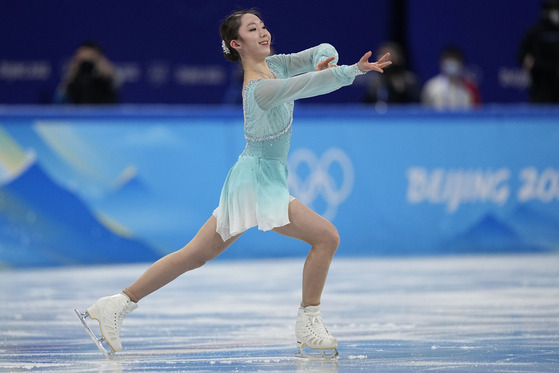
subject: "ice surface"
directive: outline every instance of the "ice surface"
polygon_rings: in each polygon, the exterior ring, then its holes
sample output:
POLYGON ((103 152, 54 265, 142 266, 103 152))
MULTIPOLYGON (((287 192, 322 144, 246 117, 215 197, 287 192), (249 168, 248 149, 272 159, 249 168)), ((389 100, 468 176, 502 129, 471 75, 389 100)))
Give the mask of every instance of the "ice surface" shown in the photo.
POLYGON ((399 372, 403 371, 502 372, 559 372, 559 255, 510 256, 489 256, 379 259, 375 258, 342 259, 334 261, 323 298, 323 317, 328 328, 339 340, 340 357, 337 362, 319 362, 296 359, 294 327, 300 295, 302 259, 283 259, 259 261, 215 261, 198 270, 188 273, 140 302, 139 308, 126 318, 121 333, 123 348, 112 361, 106 360, 87 335, 73 312, 74 306, 83 310, 99 297, 115 293, 127 286, 145 269, 145 265, 89 267, 10 271, 0 271, 0 372, 128 372, 225 371, 248 372, 399 372))

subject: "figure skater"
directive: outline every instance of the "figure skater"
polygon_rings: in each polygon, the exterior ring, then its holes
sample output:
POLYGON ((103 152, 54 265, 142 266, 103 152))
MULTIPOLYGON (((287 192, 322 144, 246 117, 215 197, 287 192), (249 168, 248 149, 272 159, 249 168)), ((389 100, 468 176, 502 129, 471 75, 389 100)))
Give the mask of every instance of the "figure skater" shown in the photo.
POLYGON ((288 191, 286 163, 290 141, 294 100, 325 94, 351 84, 356 76, 372 70, 380 72, 391 63, 387 54, 374 63, 368 62, 372 52, 367 52, 357 63, 350 66, 337 64, 338 54, 332 45, 324 44, 293 54, 279 54, 270 56, 271 36, 257 11, 251 9, 234 12, 222 22, 220 29, 224 57, 233 62, 240 61, 244 72, 243 92, 244 128, 247 145, 228 174, 222 190, 218 207, 187 245, 155 262, 134 282, 119 294, 99 299, 81 316, 88 316, 98 321, 102 335, 114 353, 122 349, 119 335, 123 318, 137 307, 138 301, 190 270, 200 267, 223 252, 247 229, 257 226, 262 231, 272 230, 280 234, 302 240, 311 246, 303 268, 302 281, 302 301, 299 308, 296 323, 297 346, 302 350, 307 347, 320 351, 330 350, 336 355, 337 341, 323 325, 320 312, 321 297, 331 261, 339 243, 339 235, 334 225, 292 197, 288 191))

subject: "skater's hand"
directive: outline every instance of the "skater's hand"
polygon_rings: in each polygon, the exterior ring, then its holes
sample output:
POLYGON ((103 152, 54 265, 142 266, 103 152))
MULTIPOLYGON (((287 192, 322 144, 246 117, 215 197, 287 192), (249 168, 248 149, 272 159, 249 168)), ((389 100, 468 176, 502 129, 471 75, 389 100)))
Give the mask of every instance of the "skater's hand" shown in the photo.
POLYGON ((334 57, 330 57, 325 60, 321 62, 317 63, 316 67, 316 71, 320 71, 333 67, 337 67, 337 65, 330 63, 336 58, 334 57))
POLYGON ((369 58, 370 58, 373 52, 369 51, 365 53, 358 63, 358 68, 363 72, 373 71, 372 70, 382 73, 384 72, 383 69, 388 66, 393 62, 387 60, 390 55, 391 54, 387 53, 383 56, 376 62, 369 62, 369 58))

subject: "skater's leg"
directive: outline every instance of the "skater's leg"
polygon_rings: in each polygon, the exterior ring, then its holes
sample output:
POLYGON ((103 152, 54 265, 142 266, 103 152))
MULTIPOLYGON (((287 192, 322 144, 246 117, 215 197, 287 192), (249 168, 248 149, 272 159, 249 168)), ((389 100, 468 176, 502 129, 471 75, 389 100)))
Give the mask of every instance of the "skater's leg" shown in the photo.
POLYGON ((299 309, 295 327, 296 331, 297 345, 301 352, 298 356, 305 356, 304 349, 307 347, 317 350, 332 350, 330 358, 337 356, 337 339, 330 334, 323 324, 319 306, 330 264, 339 244, 339 236, 335 227, 329 222, 295 199, 289 206, 289 212, 290 224, 274 229, 278 233, 305 241, 311 245, 311 249, 306 259, 303 271, 303 282, 302 303, 299 309))
MULTIPOLYGON (((124 290, 125 295, 121 293, 99 299, 84 314, 98 321, 103 338, 109 345, 114 353, 122 349, 119 333, 124 317, 136 308, 139 300, 173 280, 184 272, 197 268, 214 258, 226 249, 239 235, 231 238, 224 242, 216 231, 216 219, 213 215, 202 227, 192 240, 181 249, 164 257, 153 264, 128 288, 124 290)), ((85 316, 80 317, 84 323, 85 316)), ((77 312, 78 316, 83 315, 77 312)))
POLYGON ((221 237, 216 231, 216 218, 212 215, 189 243, 181 249, 170 254, 162 258, 153 264, 132 284, 123 291, 129 296, 132 301, 136 302, 170 282, 182 274, 193 269, 200 267, 210 260, 216 257, 220 254, 240 236, 240 235, 231 238, 224 242, 221 237))
POLYGON ((311 249, 306 259, 303 271, 303 279, 302 302, 303 306, 315 306, 320 304, 322 293, 332 259, 338 247, 340 240, 338 232, 334 225, 297 200, 293 200, 289 205, 289 215, 290 223, 282 227, 275 228, 274 231, 286 236, 295 238, 303 241, 311 245, 311 249))

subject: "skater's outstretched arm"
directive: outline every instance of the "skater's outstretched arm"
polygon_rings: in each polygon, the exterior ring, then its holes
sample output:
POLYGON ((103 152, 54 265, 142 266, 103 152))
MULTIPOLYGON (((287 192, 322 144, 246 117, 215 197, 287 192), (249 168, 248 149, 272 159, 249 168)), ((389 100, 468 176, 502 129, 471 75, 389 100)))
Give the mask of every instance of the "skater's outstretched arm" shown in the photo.
POLYGON ((302 51, 297 53, 285 54, 277 54, 267 58, 268 64, 275 70, 281 72, 281 77, 291 77, 303 73, 315 71, 317 70, 317 65, 330 57, 336 64, 338 59, 338 53, 332 45, 327 43, 323 43, 319 45, 302 51))
POLYGON ((369 71, 376 71, 382 73, 384 68, 392 63, 387 60, 389 56, 388 53, 376 62, 368 62, 372 52, 367 52, 358 63, 350 66, 345 65, 337 66, 332 64, 335 58, 331 57, 318 63, 316 67, 320 71, 315 71, 285 79, 267 79, 258 82, 254 92, 256 101, 263 110, 299 99, 317 96, 332 92, 344 86, 352 84, 356 75, 363 74, 369 71))

